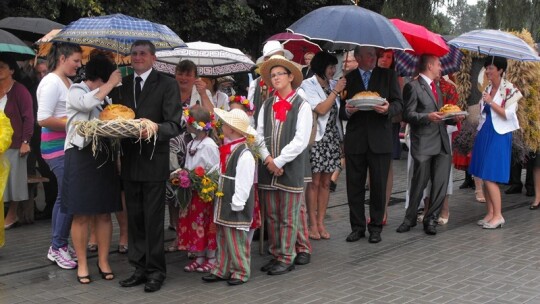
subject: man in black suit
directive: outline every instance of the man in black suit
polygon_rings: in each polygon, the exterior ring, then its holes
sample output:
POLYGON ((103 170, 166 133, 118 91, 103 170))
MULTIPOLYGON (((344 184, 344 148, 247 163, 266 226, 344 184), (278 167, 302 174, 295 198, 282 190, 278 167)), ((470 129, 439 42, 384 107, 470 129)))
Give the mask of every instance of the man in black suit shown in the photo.
POLYGON ((146 140, 127 139, 122 141, 121 173, 126 197, 126 203, 128 218, 128 243, 129 249, 128 256, 130 264, 136 268, 132 276, 119 282, 122 287, 130 287, 145 283, 145 292, 153 292, 159 290, 166 275, 166 269, 164 249, 164 209, 166 180, 169 176, 169 139, 180 134, 181 109, 179 89, 175 80, 152 69, 155 59, 155 46, 149 41, 141 40, 133 43, 131 50, 131 57, 134 75, 127 76, 122 79, 123 85, 117 89, 117 96, 113 96, 113 102, 122 104, 134 110, 137 119, 146 119, 150 121, 150 127, 142 132, 143 139, 148 138, 151 134, 150 129, 157 133, 157 138, 150 138, 146 140))
MULTIPOLYGON (((413 159, 413 175, 411 185, 409 205, 403 222, 397 229, 398 233, 406 232, 416 225, 417 213, 417 208, 429 180, 433 181, 429 197, 431 202, 423 221, 425 234, 435 235, 438 218, 447 190, 451 166, 451 148, 444 118, 440 109, 443 105, 442 93, 435 81, 441 74, 441 64, 438 57, 431 55, 421 55, 419 65, 420 75, 414 80, 406 84, 403 91, 404 101, 403 119, 410 124, 411 152, 413 159)), ((455 119, 464 119, 461 116, 455 119)))
POLYGON ((401 95, 396 74, 393 70, 376 67, 377 58, 375 47, 357 47, 353 53, 358 63, 358 69, 352 71, 346 75, 347 84, 345 88, 346 97, 341 100, 340 115, 343 120, 348 120, 344 142, 344 149, 346 160, 346 170, 347 192, 350 211, 350 220, 352 231, 345 240, 351 243, 365 237, 366 223, 364 201, 365 203, 365 186, 368 168, 370 176, 370 214, 371 222, 366 226, 370 234, 369 243, 377 243, 381 241, 382 224, 385 208, 387 179, 391 161, 392 145, 392 126, 391 118, 401 112, 403 107, 401 95), (374 91, 387 100, 381 106, 374 106, 372 111, 360 111, 344 101, 352 98, 355 94, 362 91, 374 91))

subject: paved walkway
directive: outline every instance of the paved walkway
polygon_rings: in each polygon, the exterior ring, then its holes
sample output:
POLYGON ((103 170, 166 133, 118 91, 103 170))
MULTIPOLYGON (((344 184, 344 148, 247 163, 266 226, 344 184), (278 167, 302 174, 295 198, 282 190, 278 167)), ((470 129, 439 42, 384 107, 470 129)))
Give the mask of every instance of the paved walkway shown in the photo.
MULTIPOLYGON (((354 243, 344 242, 349 230, 344 175, 340 179, 337 191, 332 194, 327 222, 331 240, 312 241, 314 251, 311 264, 297 267, 295 271, 281 276, 268 276, 258 270, 270 257, 258 255, 258 242, 253 245, 252 277, 248 283, 237 287, 230 287, 224 282, 208 284, 202 282, 199 274, 185 273, 182 269, 187 260, 184 252, 167 253, 168 276, 162 290, 153 294, 144 293, 142 287, 120 288, 117 278, 111 282, 100 279, 95 266, 97 258, 93 254, 89 263, 94 282, 84 286, 76 283, 76 270, 62 270, 47 261, 46 256, 50 235, 50 221, 39 221, 32 225, 21 226, 6 232, 6 246, 0 249, 0 303, 281 303, 512 303, 540 303, 540 211, 528 211, 528 205, 531 200, 523 195, 503 195, 504 216, 507 222, 504 228, 491 231, 480 229, 475 223, 483 214, 484 206, 474 201, 474 191, 457 189, 463 178, 463 172, 454 172, 455 190, 450 202, 451 210, 449 225, 439 228, 437 236, 427 236, 419 225, 406 235, 394 232, 404 216, 403 202, 389 207, 389 221, 382 234, 383 242, 369 245, 366 238, 354 243)), ((394 161, 395 181, 393 197, 403 200, 405 191, 405 160, 394 161)), ((125 278, 133 272, 124 255, 111 253, 111 264, 118 278, 125 278)), ((117 247, 118 231, 115 227, 111 251, 117 247)), ((173 233, 167 230, 165 238, 172 239, 173 233)))

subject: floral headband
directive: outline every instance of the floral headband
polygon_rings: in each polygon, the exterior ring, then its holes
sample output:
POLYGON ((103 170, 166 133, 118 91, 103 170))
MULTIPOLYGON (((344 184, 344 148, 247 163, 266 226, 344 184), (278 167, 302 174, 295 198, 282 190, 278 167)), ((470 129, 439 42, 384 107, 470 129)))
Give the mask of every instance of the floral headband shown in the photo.
POLYGON ((232 103, 236 102, 240 104, 246 108, 247 110, 251 112, 255 110, 254 108, 254 104, 248 100, 245 96, 234 95, 229 97, 229 103, 232 103))
POLYGON ((214 114, 211 114, 210 121, 205 123, 206 122, 197 122, 194 117, 190 115, 190 111, 186 108, 183 112, 183 114, 188 124, 200 131, 208 131, 212 129, 216 126, 215 121, 214 114))

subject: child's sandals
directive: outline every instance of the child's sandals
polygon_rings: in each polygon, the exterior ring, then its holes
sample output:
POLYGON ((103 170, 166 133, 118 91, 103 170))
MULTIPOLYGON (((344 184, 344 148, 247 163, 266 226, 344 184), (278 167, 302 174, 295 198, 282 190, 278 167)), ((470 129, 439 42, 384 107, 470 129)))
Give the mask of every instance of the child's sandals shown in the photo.
POLYGON ((197 272, 202 273, 208 273, 214 268, 215 264, 215 258, 209 258, 211 259, 206 259, 205 262, 198 267, 196 269, 197 272), (210 262, 210 260, 213 260, 213 262, 210 262))
POLYGON ((200 266, 201 268, 201 264, 198 263, 196 259, 194 260, 192 260, 189 264, 184 267, 184 271, 187 272, 193 272, 197 271, 200 266))

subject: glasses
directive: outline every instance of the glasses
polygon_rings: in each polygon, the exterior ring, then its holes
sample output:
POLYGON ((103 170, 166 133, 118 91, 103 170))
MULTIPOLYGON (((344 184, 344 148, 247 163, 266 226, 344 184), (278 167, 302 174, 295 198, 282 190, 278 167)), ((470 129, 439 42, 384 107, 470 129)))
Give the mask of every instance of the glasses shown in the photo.
POLYGON ((285 72, 278 72, 274 74, 270 74, 270 77, 273 78, 274 78, 285 75, 289 75, 289 73, 285 72))

